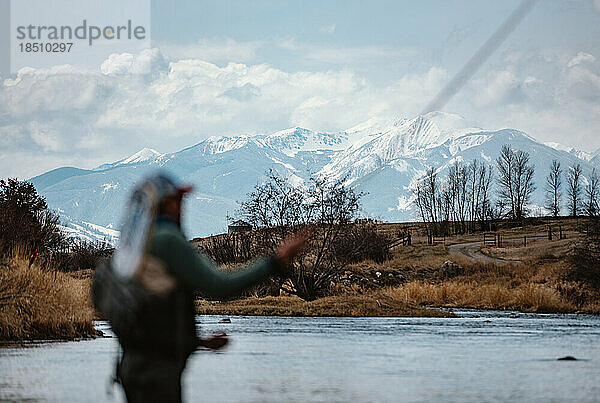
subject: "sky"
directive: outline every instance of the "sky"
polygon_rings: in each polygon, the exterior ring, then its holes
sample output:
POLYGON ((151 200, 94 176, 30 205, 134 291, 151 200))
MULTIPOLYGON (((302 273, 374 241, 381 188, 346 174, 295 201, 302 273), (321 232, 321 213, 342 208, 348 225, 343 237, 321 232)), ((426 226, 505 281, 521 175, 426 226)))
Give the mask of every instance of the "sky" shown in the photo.
MULTIPOLYGON (((518 5, 520 1, 251 1, 189 1, 153 1, 151 12, 152 47, 135 54, 115 54, 83 73, 71 65, 22 70, 17 74, 0 76, 0 178, 13 177, 25 179, 64 165, 89 168, 126 157, 147 146, 162 152, 173 152, 196 143, 209 136, 266 133, 296 126, 322 131, 340 131, 372 118, 415 118, 518 5), (149 74, 138 74, 140 66, 149 68, 149 74)), ((600 0, 540 0, 519 26, 443 110, 459 114, 487 129, 516 128, 539 140, 557 142, 592 152, 600 147, 600 0)))

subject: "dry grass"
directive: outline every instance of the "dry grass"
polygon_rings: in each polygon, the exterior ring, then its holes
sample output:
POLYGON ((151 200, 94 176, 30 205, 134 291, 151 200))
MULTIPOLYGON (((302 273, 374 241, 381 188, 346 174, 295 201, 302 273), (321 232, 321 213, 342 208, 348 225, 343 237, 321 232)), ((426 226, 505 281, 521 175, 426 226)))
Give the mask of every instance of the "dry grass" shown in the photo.
POLYGON ((527 246, 524 246, 524 241, 522 237, 518 239, 513 239, 504 242, 503 248, 489 247, 482 248, 482 252, 487 255, 498 258, 508 260, 512 260, 527 261, 533 263, 542 260, 555 260, 564 258, 575 246, 580 240, 580 236, 572 234, 568 239, 550 241, 545 238, 527 238, 527 246))
POLYGON ((295 297, 282 296, 276 297, 250 298, 226 302, 215 303, 202 300, 197 301, 196 309, 198 314, 268 316, 316 316, 321 317, 325 316, 346 317, 444 317, 455 316, 451 313, 420 307, 405 303, 393 295, 379 291, 365 294, 348 294, 321 298, 314 301, 307 302, 295 297))
MULTIPOLYGON (((263 315, 298 315, 323 316, 332 315, 355 316, 388 316, 419 315, 418 307, 440 307, 513 310, 528 312, 580 312, 600 314, 600 292, 578 281, 572 281, 567 275, 573 268, 568 257, 582 238, 576 231, 583 223, 576 219, 543 219, 540 224, 519 228, 502 228, 505 239, 505 248, 484 248, 484 253, 507 260, 518 260, 522 263, 496 265, 492 263, 483 263, 459 254, 449 254, 445 244, 432 245, 417 244, 393 248, 394 258, 381 264, 366 261, 348 266, 355 279, 379 279, 378 285, 356 281, 350 285, 336 284, 334 288, 339 295, 307 303, 292 299, 277 297, 248 299, 222 304, 198 303, 200 313, 263 315), (545 238, 531 239, 532 235, 545 236, 548 226, 552 224, 556 237, 558 225, 562 226, 567 239, 549 241, 545 238), (448 259, 464 268, 461 273, 449 277, 440 271, 440 267, 448 259), (522 245, 522 236, 528 236, 527 247, 522 245)), ((448 238, 446 244, 474 241, 481 241, 482 234, 448 238)), ((381 224, 389 231, 398 230, 406 226, 398 224, 381 224)))
POLYGON ((29 269, 26 259, 16 257, 0 265, 0 340, 7 341, 13 341, 41 339, 71 339, 96 335, 93 325, 94 312, 89 299, 89 279, 77 279, 63 273, 45 271, 34 265, 29 269))
POLYGON ((406 304, 419 305, 427 305, 443 307, 455 307, 483 309, 517 310, 525 312, 572 312, 577 311, 577 307, 570 303, 556 290, 546 285, 540 284, 522 284, 513 288, 509 287, 505 284, 487 284, 481 285, 475 282, 466 282, 451 281, 438 284, 431 284, 420 282, 411 282, 399 287, 387 289, 384 293, 406 304))

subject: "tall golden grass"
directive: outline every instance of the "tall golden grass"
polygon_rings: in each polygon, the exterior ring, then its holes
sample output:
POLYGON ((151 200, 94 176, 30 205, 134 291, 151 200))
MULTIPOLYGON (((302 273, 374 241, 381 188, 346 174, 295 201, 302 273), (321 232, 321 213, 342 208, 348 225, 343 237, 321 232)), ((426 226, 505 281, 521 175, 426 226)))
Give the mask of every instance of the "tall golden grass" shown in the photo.
POLYGON ((341 295, 325 297, 312 301, 304 301, 296 297, 287 296, 251 298, 216 303, 200 300, 196 301, 196 310, 198 314, 218 315, 284 316, 339 317, 447 317, 455 316, 451 313, 435 309, 427 309, 398 301, 395 297, 385 294, 380 291, 373 291, 365 294, 353 294, 349 293, 341 295))
POLYGON ((571 312, 576 311, 577 307, 568 301, 556 290, 546 285, 528 283, 519 285, 515 287, 511 287, 506 284, 480 284, 474 281, 464 282, 452 281, 436 284, 414 281, 398 287, 390 288, 383 291, 384 294, 405 304, 420 305, 427 305, 443 307, 455 307, 485 309, 516 310, 527 312, 571 312))
POLYGON ((90 302, 89 291, 89 279, 76 279, 64 273, 43 270, 35 265, 28 267, 28 261, 24 258, 17 256, 0 264, 0 340, 12 341, 48 339, 71 339, 95 335, 93 323, 94 311, 90 302))

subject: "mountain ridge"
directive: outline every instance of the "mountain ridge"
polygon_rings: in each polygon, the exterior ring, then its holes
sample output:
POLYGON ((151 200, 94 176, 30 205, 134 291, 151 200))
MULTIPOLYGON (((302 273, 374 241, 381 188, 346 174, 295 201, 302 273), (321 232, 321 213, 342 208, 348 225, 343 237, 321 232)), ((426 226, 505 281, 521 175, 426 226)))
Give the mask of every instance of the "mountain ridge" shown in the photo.
POLYGON ((31 179, 40 194, 45 197, 49 205, 71 220, 110 229, 118 228, 121 212, 127 195, 140 178, 159 169, 168 171, 181 180, 196 184, 196 192, 187 199, 184 227, 189 235, 200 236, 227 231, 226 217, 235 213, 239 204, 257 183, 265 181, 268 169, 274 169, 295 185, 303 185, 313 175, 332 180, 345 178, 348 185, 366 194, 363 198, 363 214, 375 218, 392 221, 416 220, 411 202, 413 197, 411 188, 430 166, 436 167, 442 175, 455 160, 469 161, 476 158, 493 165, 503 144, 531 153, 531 161, 536 167, 535 181, 538 186, 532 202, 539 208, 543 203, 543 188, 546 172, 554 158, 565 166, 581 163, 586 175, 594 166, 594 158, 582 159, 579 154, 542 143, 523 132, 515 129, 485 130, 456 114, 436 112, 410 119, 371 119, 340 132, 319 132, 297 126, 267 134, 228 136, 212 136, 176 152, 163 154, 147 148, 113 163, 100 165, 104 169, 82 170, 75 168, 59 168, 31 179))

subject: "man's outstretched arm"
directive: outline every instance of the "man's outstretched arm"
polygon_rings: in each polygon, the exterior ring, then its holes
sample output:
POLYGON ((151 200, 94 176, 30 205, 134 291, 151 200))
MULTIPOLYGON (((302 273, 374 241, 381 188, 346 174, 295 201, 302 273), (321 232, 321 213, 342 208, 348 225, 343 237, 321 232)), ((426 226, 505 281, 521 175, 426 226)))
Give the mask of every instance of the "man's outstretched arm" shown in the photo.
POLYGON ((151 250, 151 254, 163 261, 172 275, 176 277, 183 286, 191 290, 199 291, 212 298, 221 299, 228 299, 239 295, 247 288, 259 282, 269 276, 276 274, 284 269, 284 259, 275 258, 273 257, 260 259, 244 269, 228 273, 221 270, 211 261, 197 252, 195 248, 186 240, 182 234, 171 231, 158 231, 153 240, 151 250))

